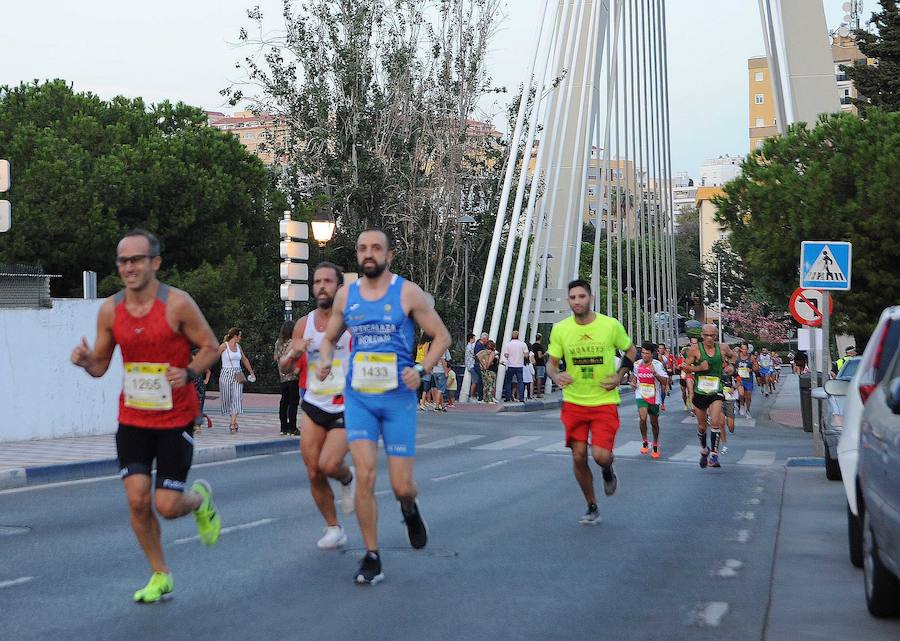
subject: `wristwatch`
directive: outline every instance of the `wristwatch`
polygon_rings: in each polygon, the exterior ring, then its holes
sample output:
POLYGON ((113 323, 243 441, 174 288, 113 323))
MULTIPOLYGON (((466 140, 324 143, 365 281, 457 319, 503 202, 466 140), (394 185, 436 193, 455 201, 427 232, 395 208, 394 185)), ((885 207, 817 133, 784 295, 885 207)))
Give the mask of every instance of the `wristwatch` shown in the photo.
POLYGON ((421 364, 417 363, 414 366, 414 368, 419 374, 421 376, 425 374, 425 369, 421 364))
POLYGON ((197 374, 189 367, 185 368, 186 376, 186 382, 191 380, 194 379, 198 378, 197 374))

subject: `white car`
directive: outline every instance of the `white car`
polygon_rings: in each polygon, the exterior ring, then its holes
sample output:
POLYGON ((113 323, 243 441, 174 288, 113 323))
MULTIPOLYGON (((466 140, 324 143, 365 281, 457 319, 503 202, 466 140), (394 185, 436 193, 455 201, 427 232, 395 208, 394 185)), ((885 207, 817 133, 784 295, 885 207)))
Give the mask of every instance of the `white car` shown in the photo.
POLYGON ((862 567, 863 561, 862 538, 862 521, 858 508, 859 497, 858 466, 860 435, 860 423, 864 406, 873 391, 883 378, 900 342, 900 305, 885 309, 869 340, 857 370, 850 382, 828 381, 829 393, 837 392, 840 385, 846 385, 846 399, 843 405, 843 427, 837 448, 838 461, 847 498, 848 539, 850 560, 856 567, 862 567))
POLYGON ((849 384, 859 367, 862 357, 857 356, 846 359, 835 379, 826 381, 824 387, 812 389, 811 394, 813 398, 827 401, 829 410, 822 418, 819 428, 822 436, 825 452, 825 465, 826 479, 834 481, 842 479, 838 458, 838 443, 842 433, 848 401, 851 406, 851 417, 861 415, 861 403, 858 394, 848 397, 849 384))

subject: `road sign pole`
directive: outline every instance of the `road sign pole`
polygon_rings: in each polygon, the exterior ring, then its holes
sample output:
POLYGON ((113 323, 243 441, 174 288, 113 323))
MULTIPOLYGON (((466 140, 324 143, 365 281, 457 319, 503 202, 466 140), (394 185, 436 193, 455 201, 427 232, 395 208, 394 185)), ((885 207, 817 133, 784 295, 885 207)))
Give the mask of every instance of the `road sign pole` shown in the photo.
POLYGON ((830 338, 830 291, 823 289, 822 329, 823 339, 823 354, 822 358, 823 368, 823 381, 828 379, 830 375, 831 367, 830 338))

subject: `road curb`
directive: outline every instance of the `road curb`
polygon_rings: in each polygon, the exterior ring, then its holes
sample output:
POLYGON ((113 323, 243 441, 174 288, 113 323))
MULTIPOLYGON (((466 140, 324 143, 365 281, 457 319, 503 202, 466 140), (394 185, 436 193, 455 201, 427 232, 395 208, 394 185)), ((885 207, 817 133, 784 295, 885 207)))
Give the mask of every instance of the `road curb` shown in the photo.
MULTIPOLYGON (((11 489, 108 476, 117 476, 119 471, 117 458, 108 458, 89 461, 82 461, 24 468, 16 468, 0 471, 0 490, 11 489)), ((209 463, 298 450, 298 438, 283 438, 282 439, 240 443, 233 445, 202 447, 197 448, 194 453, 193 464, 209 463)))
POLYGON ((548 401, 540 400, 529 400, 522 403, 511 404, 509 405, 504 404, 500 412, 532 412, 539 411, 561 407, 562 403, 561 399, 559 400, 548 401))

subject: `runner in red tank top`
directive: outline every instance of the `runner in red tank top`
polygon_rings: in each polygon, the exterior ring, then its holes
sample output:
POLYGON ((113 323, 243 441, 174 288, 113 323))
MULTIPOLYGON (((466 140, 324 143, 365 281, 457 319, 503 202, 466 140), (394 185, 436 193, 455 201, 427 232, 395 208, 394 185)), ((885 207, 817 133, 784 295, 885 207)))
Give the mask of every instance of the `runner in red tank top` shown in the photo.
POLYGON ((94 377, 103 376, 108 370, 115 347, 119 344, 125 368, 123 389, 119 401, 119 427, 116 438, 119 465, 129 503, 131 525, 153 571, 149 584, 134 594, 134 602, 156 602, 172 591, 173 583, 162 552, 159 523, 153 511, 151 496, 151 473, 156 460, 155 511, 165 518, 172 519, 194 512, 201 541, 209 547, 217 541, 221 527, 208 482, 197 480, 188 492, 184 488, 193 456, 192 427, 200 408, 192 378, 209 368, 218 356, 217 341, 202 313, 188 294, 160 283, 155 276, 161 265, 159 243, 154 235, 142 230, 133 230, 118 244, 116 261, 125 289, 104 301, 99 311, 96 343, 92 349, 85 338, 73 351, 71 361, 94 377), (200 348, 191 359, 191 344, 200 348))

